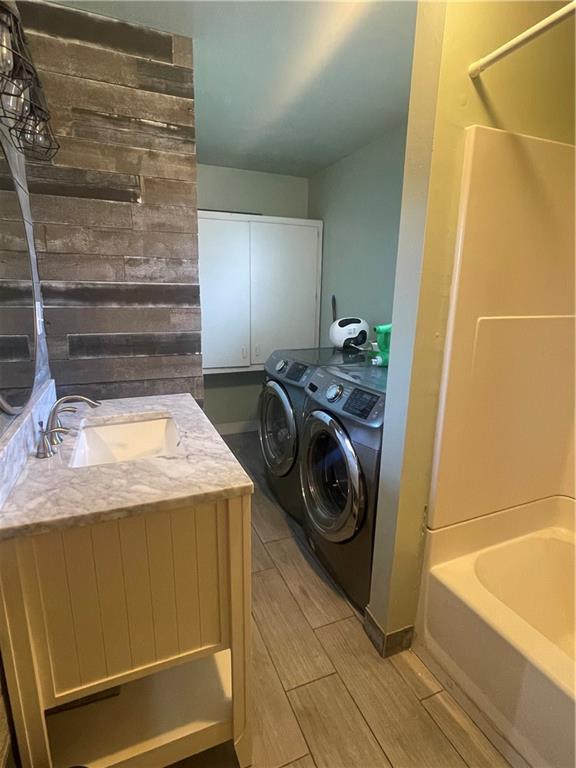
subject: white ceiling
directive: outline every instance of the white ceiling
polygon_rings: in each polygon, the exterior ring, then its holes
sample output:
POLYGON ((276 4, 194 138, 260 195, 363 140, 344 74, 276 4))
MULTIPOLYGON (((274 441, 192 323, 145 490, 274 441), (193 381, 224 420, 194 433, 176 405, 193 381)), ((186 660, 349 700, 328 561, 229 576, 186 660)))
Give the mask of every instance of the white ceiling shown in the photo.
POLYGON ((303 176, 309 176, 383 134, 386 129, 407 117, 416 2, 288 2, 271 0, 223 2, 215 1, 69 0, 66 4, 194 38, 196 112, 199 162, 204 163, 303 176))

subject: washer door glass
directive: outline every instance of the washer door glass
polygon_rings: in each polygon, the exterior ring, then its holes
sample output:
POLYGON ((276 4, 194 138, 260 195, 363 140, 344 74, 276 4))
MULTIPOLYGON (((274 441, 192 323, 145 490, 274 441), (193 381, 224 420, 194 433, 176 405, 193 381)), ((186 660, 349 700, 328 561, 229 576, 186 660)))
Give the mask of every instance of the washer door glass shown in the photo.
POLYGON ((288 473, 292 468, 296 459, 297 441, 296 423, 291 403, 286 392, 282 386, 274 381, 269 381, 265 385, 260 397, 259 410, 259 434, 263 457, 267 467, 275 476, 282 476, 288 473))
POLYGON ((328 540, 338 542, 345 541, 353 537, 363 520, 365 505, 364 483, 356 454, 349 438, 345 431, 335 419, 323 411, 314 411, 308 417, 304 426, 303 439, 303 461, 301 467, 301 477, 308 518, 313 527, 328 540))

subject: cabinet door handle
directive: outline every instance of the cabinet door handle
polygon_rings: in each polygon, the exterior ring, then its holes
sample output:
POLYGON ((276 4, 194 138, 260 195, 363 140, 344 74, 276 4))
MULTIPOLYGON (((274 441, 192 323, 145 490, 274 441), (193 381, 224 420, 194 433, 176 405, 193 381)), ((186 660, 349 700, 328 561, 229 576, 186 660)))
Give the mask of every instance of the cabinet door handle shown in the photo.
POLYGON ((242 359, 246 359, 248 355, 248 351, 246 347, 242 347, 241 353, 242 355, 242 359))
POLYGON ((260 357, 260 345, 255 345, 254 349, 255 357, 258 358, 260 357))

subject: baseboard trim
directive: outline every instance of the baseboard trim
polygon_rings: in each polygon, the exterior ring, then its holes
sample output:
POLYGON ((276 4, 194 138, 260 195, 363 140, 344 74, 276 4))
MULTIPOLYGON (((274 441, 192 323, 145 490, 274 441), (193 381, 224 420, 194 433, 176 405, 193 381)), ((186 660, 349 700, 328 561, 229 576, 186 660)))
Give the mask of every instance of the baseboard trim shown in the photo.
POLYGON ((385 638, 385 634, 379 624, 370 612, 370 608, 366 607, 364 614, 364 619, 363 623, 364 629, 370 640, 380 655, 383 655, 384 644, 385 638))
POLYGON ((214 425, 220 435, 227 435, 252 432, 257 430, 257 421, 240 421, 238 422, 233 422, 216 424, 214 425))
POLYGON ((369 607, 366 607, 364 615, 364 620, 363 625, 366 633, 379 654, 384 657, 391 656, 406 650, 410 649, 414 634, 414 626, 408 626, 399 630, 386 634, 381 627, 370 611, 369 607))

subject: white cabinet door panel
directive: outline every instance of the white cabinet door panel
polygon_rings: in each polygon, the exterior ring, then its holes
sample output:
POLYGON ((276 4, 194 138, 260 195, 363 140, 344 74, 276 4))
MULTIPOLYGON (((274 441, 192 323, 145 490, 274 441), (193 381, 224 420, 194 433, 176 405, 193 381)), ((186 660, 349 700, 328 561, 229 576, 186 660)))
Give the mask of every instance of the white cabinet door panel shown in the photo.
POLYGON ((319 273, 319 236, 317 227, 278 223, 252 222, 251 228, 251 364, 263 364, 274 349, 285 348, 302 348, 316 346, 318 339, 318 314, 317 310, 319 273))
POLYGON ((199 218, 199 262, 202 321, 202 348, 204 368, 246 367, 250 365, 250 222, 199 218))

